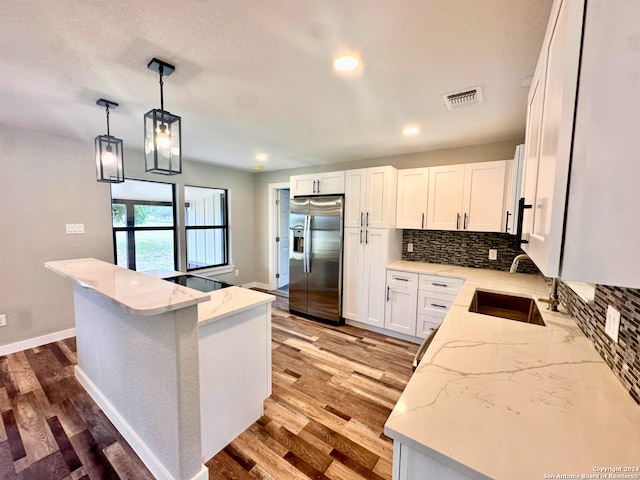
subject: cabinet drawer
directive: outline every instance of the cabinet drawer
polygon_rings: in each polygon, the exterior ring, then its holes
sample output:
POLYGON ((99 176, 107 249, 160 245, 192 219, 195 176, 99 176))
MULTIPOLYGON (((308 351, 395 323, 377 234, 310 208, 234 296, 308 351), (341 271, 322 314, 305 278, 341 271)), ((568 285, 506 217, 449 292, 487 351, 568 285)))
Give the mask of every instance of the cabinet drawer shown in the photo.
POLYGON ((415 273, 409 273, 398 271, 391 270, 387 270, 387 277, 386 281, 388 286, 397 287, 403 287, 408 288, 413 290, 417 290, 418 282, 419 275, 415 273))
POLYGON ((455 295, 444 294, 436 292, 423 291, 419 291, 418 296, 418 301, 417 312, 421 314, 435 315, 440 316, 443 318, 449 310, 455 298, 455 295))
POLYGON ((419 274, 419 289, 434 292, 447 293, 455 296, 465 281, 459 278, 448 277, 424 274, 419 274))
POLYGON ((419 337, 424 338, 435 329, 439 327, 443 320, 444 316, 441 317, 439 316, 424 314, 418 314, 417 316, 416 335, 419 337))

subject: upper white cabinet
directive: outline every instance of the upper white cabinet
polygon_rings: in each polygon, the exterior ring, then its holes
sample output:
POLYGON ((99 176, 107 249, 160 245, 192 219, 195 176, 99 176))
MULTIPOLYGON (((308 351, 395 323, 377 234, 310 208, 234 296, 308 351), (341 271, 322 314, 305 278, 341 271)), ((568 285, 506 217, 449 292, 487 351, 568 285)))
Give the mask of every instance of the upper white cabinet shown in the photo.
POLYGON ((529 96, 523 190, 524 203, 532 207, 524 210, 523 247, 546 276, 567 280, 636 288, 640 287, 640 254, 640 225, 634 221, 640 201, 640 170, 638 166, 635 141, 640 123, 640 94, 635 79, 640 68, 640 57, 630 41, 639 37, 640 2, 612 2, 604 0, 590 0, 585 4, 585 0, 555 0, 529 96))
POLYGON ((398 175, 397 201, 396 218, 396 228, 409 229, 426 229, 427 218, 429 175, 429 168, 425 167, 423 168, 418 168, 399 170, 398 175))
POLYGON ((345 171, 339 171, 337 172, 327 172, 315 174, 298 175, 290 177, 290 197, 304 195, 341 194, 345 193, 345 171))
POLYGON ((345 211, 344 226, 359 228, 395 228, 397 176, 397 169, 388 166, 345 171, 345 211))
POLYGON ((429 173, 427 221, 427 228, 442 230, 461 230, 498 232, 505 231, 504 219, 506 219, 505 196, 506 161, 493 161, 459 165, 431 167, 429 173))
POLYGON ((523 248, 545 275, 551 277, 559 276, 563 228, 572 142, 572 136, 581 42, 584 0, 559 0, 554 3, 547 31, 528 97, 528 114, 525 141, 526 148, 523 187, 523 196, 526 204, 532 206, 523 211, 523 248))

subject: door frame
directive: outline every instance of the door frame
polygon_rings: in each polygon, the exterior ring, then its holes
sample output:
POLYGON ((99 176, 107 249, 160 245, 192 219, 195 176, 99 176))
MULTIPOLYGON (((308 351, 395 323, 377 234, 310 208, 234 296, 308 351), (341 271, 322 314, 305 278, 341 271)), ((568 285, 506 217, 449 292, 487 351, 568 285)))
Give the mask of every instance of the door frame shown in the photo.
POLYGON ((274 290, 278 289, 277 280, 275 276, 278 271, 278 252, 279 246, 275 239, 278 233, 278 225, 280 212, 276 204, 278 196, 278 190, 285 189, 290 189, 290 182, 281 182, 277 183, 268 183, 268 190, 268 249, 269 255, 268 259, 269 269, 269 280, 268 284, 270 290, 274 290))

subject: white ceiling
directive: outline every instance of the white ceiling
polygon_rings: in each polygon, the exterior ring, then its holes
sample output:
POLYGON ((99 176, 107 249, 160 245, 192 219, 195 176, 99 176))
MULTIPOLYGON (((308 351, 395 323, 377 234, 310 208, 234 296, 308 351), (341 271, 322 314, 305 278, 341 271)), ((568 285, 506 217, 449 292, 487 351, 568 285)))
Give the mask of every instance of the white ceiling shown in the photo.
POLYGON ((164 80, 165 109, 182 117, 183 154, 188 158, 250 170, 257 164, 255 153, 267 152, 266 171, 509 140, 522 141, 525 124, 527 87, 521 85, 533 74, 552 0, 54 0, 3 1, 0 19, 0 122, 90 141, 106 131, 105 111, 94 102, 102 97, 121 103, 111 115, 111 134, 123 139, 126 147, 143 149, 143 113, 160 106, 158 76, 146 66, 155 57, 176 65, 176 72, 164 80), (485 103, 451 111, 446 110, 440 94, 478 85, 483 86, 485 103), (340 77, 331 70, 332 57, 343 52, 359 53, 364 62, 361 74, 340 77), (419 124, 423 131, 414 138, 403 137, 400 132, 406 124, 419 124))

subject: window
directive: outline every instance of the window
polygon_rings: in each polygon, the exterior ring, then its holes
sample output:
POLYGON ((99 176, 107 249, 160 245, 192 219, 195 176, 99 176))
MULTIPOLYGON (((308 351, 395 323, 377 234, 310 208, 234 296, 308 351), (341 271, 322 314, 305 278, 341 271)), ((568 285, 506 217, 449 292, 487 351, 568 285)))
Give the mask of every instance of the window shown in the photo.
POLYGON ((127 179, 124 183, 111 184, 114 251, 116 265, 139 271, 160 270, 177 270, 174 185, 155 182, 131 180, 127 179))
POLYGON ((226 189, 185 186, 185 214, 186 236, 187 271, 204 268, 228 265, 228 222, 227 199, 228 194, 226 189))

